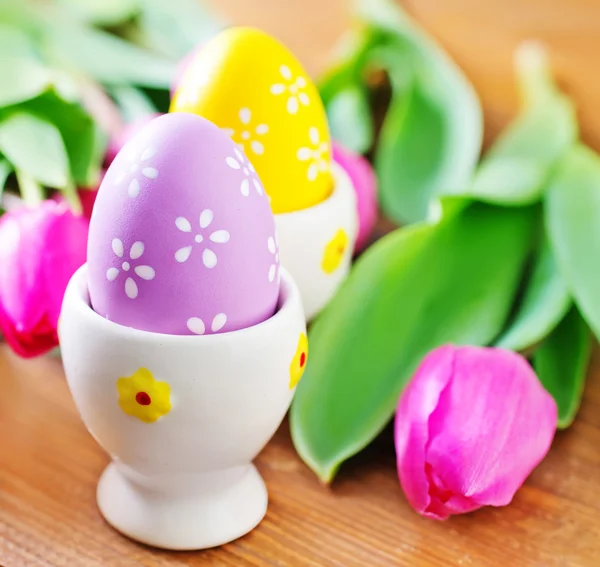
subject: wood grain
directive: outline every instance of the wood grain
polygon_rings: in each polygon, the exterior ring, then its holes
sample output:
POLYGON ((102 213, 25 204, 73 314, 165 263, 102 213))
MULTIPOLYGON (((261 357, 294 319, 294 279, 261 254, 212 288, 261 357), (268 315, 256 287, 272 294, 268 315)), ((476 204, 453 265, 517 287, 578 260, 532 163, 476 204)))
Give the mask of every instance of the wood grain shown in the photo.
POLYGON ((386 431, 371 448, 345 465, 332 487, 322 486, 294 453, 285 423, 256 462, 270 489, 270 506, 266 519, 253 533, 221 548, 200 552, 163 552, 139 545, 119 535, 102 520, 95 503, 96 481, 109 460, 82 425, 71 400, 59 360, 48 357, 32 361, 21 361, 3 345, 0 349, 0 530, 0 565, 7 567, 109 567, 210 565, 235 567, 262 566, 416 567, 471 566, 593 567, 600 565, 600 357, 596 357, 586 389, 584 406, 571 430, 558 434, 550 454, 519 492, 511 505, 501 509, 487 509, 442 523, 421 519, 408 506, 396 480, 391 431, 386 431))
MULTIPOLYGON (((72 403, 59 360, 48 357, 32 361, 19 360, 4 346, 0 348, 0 562, 3 567, 38 567, 229 566, 440 567, 444 566, 591 567, 600 565, 600 356, 595 355, 579 417, 571 429, 558 434, 548 458, 536 470, 510 506, 500 509, 487 509, 441 523, 421 519, 408 507, 396 479, 391 432, 387 430, 373 446, 344 466, 332 487, 323 487, 296 456, 285 423, 257 461, 270 491, 270 506, 266 519, 252 534, 221 548, 202 552, 169 553, 138 545, 119 535, 103 522, 95 503, 96 481, 109 459, 85 430, 72 403)), ((514 112, 515 100, 510 67, 512 49, 520 38, 538 37, 549 42, 561 78, 580 104, 585 136, 597 146, 600 141, 600 115, 592 112, 600 91, 600 81, 593 63, 600 44, 600 5, 595 0, 564 2, 548 0, 508 0, 489 2, 478 0, 410 0, 406 6, 444 45, 469 74, 483 98, 489 135, 494 135, 514 112)), ((335 42, 348 24, 348 2, 339 0, 211 0, 230 21, 260 26, 284 40, 302 59, 313 74, 322 69, 335 42)))

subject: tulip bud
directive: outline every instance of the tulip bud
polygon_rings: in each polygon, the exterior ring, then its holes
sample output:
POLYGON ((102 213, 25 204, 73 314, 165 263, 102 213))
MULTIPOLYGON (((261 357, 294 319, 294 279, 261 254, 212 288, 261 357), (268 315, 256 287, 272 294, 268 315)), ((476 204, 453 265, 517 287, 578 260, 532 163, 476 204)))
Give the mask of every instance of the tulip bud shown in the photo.
POLYGON ((68 282, 73 273, 85 262, 88 230, 88 222, 86 218, 74 215, 65 203, 48 200, 33 208, 23 207, 5 213, 0 220, 0 330, 4 338, 15 352, 24 357, 32 357, 50 350, 58 345, 57 327, 63 296, 68 282))
POLYGON ((358 252, 367 246, 371 234, 377 221, 378 213, 377 188, 376 177, 370 164, 364 157, 345 148, 335 141, 332 145, 333 160, 346 171, 355 189, 357 200, 357 207, 359 226, 354 252, 358 252))
POLYGON ((395 421, 395 439, 399 479, 409 503, 419 514, 441 520, 455 514, 467 513, 486 505, 499 506, 507 505, 528 476, 548 452, 555 432, 557 420, 557 406, 550 394, 544 389, 526 360, 514 352, 494 348, 442 346, 428 354, 400 398, 395 421))

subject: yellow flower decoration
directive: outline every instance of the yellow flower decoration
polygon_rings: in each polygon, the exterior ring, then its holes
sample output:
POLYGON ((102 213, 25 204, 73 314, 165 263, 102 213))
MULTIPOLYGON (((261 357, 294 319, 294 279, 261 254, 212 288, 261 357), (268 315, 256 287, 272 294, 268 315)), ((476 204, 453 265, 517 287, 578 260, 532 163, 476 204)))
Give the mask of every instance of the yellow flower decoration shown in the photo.
POLYGON ((348 243, 348 238, 346 233, 343 229, 339 229, 331 241, 326 245, 322 262, 322 268, 325 273, 330 274, 337 270, 340 265, 348 243))
POLYGON ((140 368, 129 377, 117 379, 117 387, 119 395, 119 405, 125 413, 147 423, 152 423, 171 411, 170 387, 167 382, 156 381, 150 371, 145 368, 140 368))
POLYGON ((304 372, 306 365, 308 354, 308 342, 306 334, 302 333, 299 339, 298 345, 290 366, 290 377, 289 388, 292 389, 298 384, 304 372))

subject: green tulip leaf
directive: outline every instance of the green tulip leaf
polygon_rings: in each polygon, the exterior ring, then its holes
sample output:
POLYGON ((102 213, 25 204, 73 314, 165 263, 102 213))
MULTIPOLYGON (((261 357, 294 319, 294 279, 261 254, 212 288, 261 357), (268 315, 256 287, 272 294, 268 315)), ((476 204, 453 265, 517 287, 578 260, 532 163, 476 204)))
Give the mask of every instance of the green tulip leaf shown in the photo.
POLYGON ((140 26, 144 35, 144 39, 148 46, 174 60, 181 59, 200 43, 209 39, 220 31, 222 25, 198 0, 170 0, 166 2, 162 0, 144 0, 140 20, 140 26))
POLYGON ((600 256, 600 157, 590 149, 578 144, 567 156, 560 165, 547 190, 545 202, 545 213, 547 229, 554 254, 561 273, 569 288, 582 315, 594 332, 595 336, 600 338, 600 273, 597 260, 600 256))
POLYGON ((476 93, 461 71, 441 49, 428 37, 396 6, 387 0, 362 0, 359 13, 368 25, 378 30, 381 37, 379 50, 387 53, 384 66, 392 82, 392 99, 375 153, 375 166, 378 174, 382 205, 385 213, 393 220, 413 222, 426 218, 431 200, 438 195, 461 193, 467 187, 476 165, 481 148, 483 129, 482 112, 476 93), (412 82, 406 80, 407 66, 412 77, 412 82), (405 89, 407 82, 411 84, 410 90, 405 89))
POLYGON ((116 85, 109 89, 110 94, 118 105, 123 119, 126 123, 134 121, 143 117, 146 117, 157 112, 156 107, 144 91, 135 87, 128 85, 116 85))
POLYGON ((573 307, 566 317, 544 342, 536 352, 533 359, 533 364, 540 381, 554 398, 558 407, 558 427, 562 429, 568 427, 572 424, 580 405, 586 376, 592 350, 592 344, 591 335, 587 326, 577 309, 573 307))
POLYGON ((568 98, 557 91, 550 76, 546 53, 536 44, 525 44, 517 53, 517 70, 525 105, 521 114, 501 135, 481 162, 465 195, 491 203, 506 205, 522 205, 539 201, 556 163, 576 142, 578 130, 574 106, 568 98))
POLYGON ((107 141, 105 135, 90 115, 77 103, 64 100, 54 91, 49 91, 19 106, 23 110, 44 118, 55 125, 59 130, 67 152, 69 161, 71 176, 74 182, 81 187, 92 187, 98 183, 101 164, 107 141))
POLYGON ((54 188, 64 188, 70 183, 70 176, 67 152, 59 131, 53 124, 35 115, 22 112, 15 112, 2 118, 0 122, 0 151, 11 163, 15 168, 21 170, 39 183, 54 188))
POLYGON ((346 33, 336 47, 334 55, 334 61, 319 79, 318 84, 319 93, 325 106, 341 91, 355 85, 362 85, 365 72, 371 50, 378 45, 381 36, 368 27, 357 27, 346 33))
POLYGON ((2 24, 0 28, 0 68, 2 72, 2 79, 0 83, 0 107, 11 105, 36 96, 48 88, 51 83, 51 73, 38 59, 34 47, 26 33, 15 27, 2 24))
POLYGON ((568 288, 559 272, 555 259, 548 241, 544 238, 534 260, 533 267, 517 312, 510 326, 497 342, 496 346, 517 351, 521 351, 536 344, 547 336, 559 323, 564 317, 572 303, 568 288))
POLYGON ((142 5, 142 0, 59 0, 60 3, 72 13, 75 13, 79 18, 91 24, 102 26, 114 26, 125 23, 139 13, 142 5))
POLYGON ((446 343, 486 345, 496 337, 506 322, 529 249, 537 214, 534 208, 495 208, 478 202, 467 206, 439 207, 443 214, 436 224, 418 224, 394 231, 379 241, 362 255, 332 301, 316 320, 309 334, 310 354, 306 372, 297 389, 291 412, 291 432, 298 453, 324 482, 331 481, 341 463, 364 448, 382 429, 393 415, 400 393, 421 360, 430 350, 446 343))
POLYGON ((336 61, 319 80, 318 85, 320 95, 326 110, 332 138, 357 153, 364 153, 371 149, 374 139, 374 125, 371 111, 369 87, 364 83, 371 50, 377 45, 378 36, 366 27, 346 34, 337 49, 336 61))
POLYGON ((48 47, 53 57, 66 65, 74 67, 99 82, 107 84, 132 84, 149 87, 168 88, 175 72, 175 63, 156 55, 116 36, 90 26, 86 26, 76 20, 56 22, 48 30, 48 47))
POLYGON ((415 222, 426 217, 431 199, 436 195, 437 176, 441 170, 434 164, 439 164, 445 152, 445 131, 443 111, 437 101, 431 99, 415 79, 406 90, 400 91, 396 88, 381 129, 375 159, 375 166, 379 182, 382 208, 387 215, 398 222, 415 222))
POLYGON ((373 144, 374 132, 373 122, 367 90, 355 83, 336 93, 327 106, 327 115, 332 137, 343 144, 347 148, 357 153, 366 153, 373 144))

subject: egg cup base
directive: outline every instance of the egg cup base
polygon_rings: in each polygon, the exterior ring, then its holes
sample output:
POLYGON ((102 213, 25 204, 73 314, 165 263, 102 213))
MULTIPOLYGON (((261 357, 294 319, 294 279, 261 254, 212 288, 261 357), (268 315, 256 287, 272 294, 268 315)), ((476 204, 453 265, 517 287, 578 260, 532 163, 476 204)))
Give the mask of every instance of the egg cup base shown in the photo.
POLYGON ((327 304, 335 294, 338 288, 349 273, 358 229, 358 217, 355 190, 348 175, 342 167, 333 162, 332 173, 334 185, 333 190, 329 197, 320 203, 308 208, 286 213, 275 214, 275 221, 279 244, 280 260, 283 267, 289 271, 299 288, 307 321, 312 320, 327 304))
MULTIPOLYGON (((229 471, 219 471, 197 475, 197 490, 193 489, 194 480, 186 479, 187 491, 176 493, 170 493, 150 490, 134 482, 121 472, 115 463, 110 463, 102 475, 97 490, 98 506, 107 523, 120 532, 132 539, 151 546, 173 550, 196 550, 214 547, 233 541, 249 532, 260 523, 266 513, 268 497, 264 481, 252 464, 229 471), (233 479, 225 484, 223 479, 230 472, 233 479)), ((174 478, 171 486, 178 486, 174 478)))

